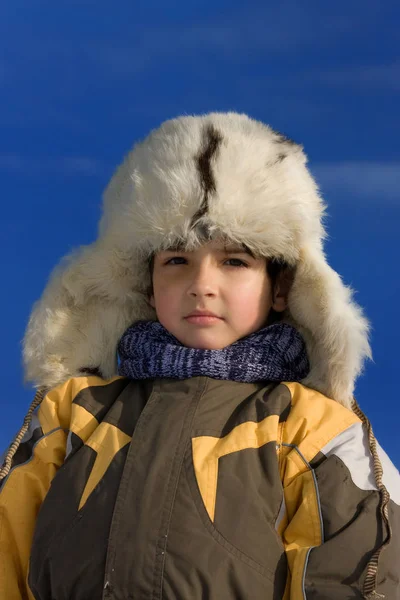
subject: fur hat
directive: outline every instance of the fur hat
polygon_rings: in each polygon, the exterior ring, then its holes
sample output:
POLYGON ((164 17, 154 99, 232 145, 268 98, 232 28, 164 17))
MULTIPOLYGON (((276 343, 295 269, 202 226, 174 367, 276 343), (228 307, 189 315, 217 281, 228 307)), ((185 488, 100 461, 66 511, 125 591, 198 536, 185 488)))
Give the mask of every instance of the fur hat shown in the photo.
POLYGON ((303 383, 346 405, 351 405, 355 379, 361 370, 364 358, 371 355, 368 340, 368 324, 358 306, 353 302, 351 290, 343 284, 339 276, 326 262, 322 243, 325 235, 322 221, 324 206, 315 183, 306 167, 306 158, 302 147, 267 126, 244 115, 233 113, 213 113, 202 116, 176 118, 166 122, 135 147, 115 173, 106 191, 98 239, 92 244, 79 249, 63 260, 53 273, 42 297, 34 307, 24 340, 24 357, 27 379, 39 386, 52 387, 88 369, 98 370, 106 379, 117 373, 116 350, 118 340, 129 325, 140 319, 155 319, 155 313, 148 303, 150 280, 148 259, 153 252, 184 240, 189 248, 203 242, 205 230, 210 237, 224 236, 266 257, 279 258, 296 267, 295 278, 289 297, 285 320, 295 326, 305 338, 311 366, 310 374, 303 383))

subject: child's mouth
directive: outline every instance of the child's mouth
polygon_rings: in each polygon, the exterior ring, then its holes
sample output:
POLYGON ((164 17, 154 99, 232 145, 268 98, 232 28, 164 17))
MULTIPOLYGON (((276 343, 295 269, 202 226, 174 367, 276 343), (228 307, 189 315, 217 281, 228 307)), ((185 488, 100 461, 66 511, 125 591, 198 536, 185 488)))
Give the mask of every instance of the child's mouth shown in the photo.
POLYGON ((198 314, 200 315, 190 315, 184 319, 190 323, 198 325, 210 325, 216 323, 216 322, 221 320, 219 317, 210 315, 202 315, 198 314))

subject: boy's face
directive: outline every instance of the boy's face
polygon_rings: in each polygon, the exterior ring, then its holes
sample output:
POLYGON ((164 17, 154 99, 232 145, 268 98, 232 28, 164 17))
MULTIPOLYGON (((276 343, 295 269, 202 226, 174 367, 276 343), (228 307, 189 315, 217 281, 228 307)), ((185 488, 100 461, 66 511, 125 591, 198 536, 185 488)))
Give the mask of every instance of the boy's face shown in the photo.
POLYGON ((220 241, 212 241, 193 251, 168 250, 157 253, 154 260, 153 283, 153 294, 150 298, 151 305, 155 308, 158 320, 165 328, 185 346, 202 349, 221 349, 265 326, 271 307, 280 312, 287 306, 284 298, 275 287, 274 300, 266 265, 266 259, 252 257, 243 247, 225 244, 220 241))

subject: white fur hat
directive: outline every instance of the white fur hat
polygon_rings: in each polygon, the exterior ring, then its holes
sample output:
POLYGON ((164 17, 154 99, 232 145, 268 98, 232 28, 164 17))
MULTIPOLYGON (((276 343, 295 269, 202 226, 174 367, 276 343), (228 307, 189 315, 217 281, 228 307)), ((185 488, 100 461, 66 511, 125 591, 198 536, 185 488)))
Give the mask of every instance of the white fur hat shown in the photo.
POLYGON ((359 308, 352 300, 351 292, 326 262, 322 245, 324 234, 322 219, 324 208, 315 183, 306 167, 306 157, 301 147, 263 124, 240 114, 213 113, 198 117, 183 117, 166 122, 135 147, 114 175, 105 193, 104 208, 97 241, 74 252, 56 268, 41 298, 34 307, 24 341, 24 357, 27 379, 39 386, 51 387, 81 373, 84 368, 98 369, 104 377, 111 377, 117 371, 116 354, 117 342, 127 327, 139 319, 155 319, 155 313, 148 303, 149 275, 148 258, 155 251, 182 240, 194 248, 201 240, 201 232, 206 230, 213 236, 224 235, 267 257, 280 258, 297 268, 285 320, 293 324, 305 338, 311 366, 310 374, 303 383, 346 405, 351 405, 355 379, 361 370, 364 358, 371 355, 368 340, 368 324, 359 308))

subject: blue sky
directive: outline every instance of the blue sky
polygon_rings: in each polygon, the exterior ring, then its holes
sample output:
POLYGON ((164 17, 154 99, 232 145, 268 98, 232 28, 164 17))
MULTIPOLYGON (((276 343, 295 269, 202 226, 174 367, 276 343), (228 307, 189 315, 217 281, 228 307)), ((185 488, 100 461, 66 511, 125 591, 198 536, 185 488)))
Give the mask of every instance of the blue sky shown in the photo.
POLYGON ((33 302, 40 296, 53 265, 74 247, 91 242, 95 238, 102 192, 114 170, 135 141, 169 117, 219 110, 237 110, 264 121, 302 143, 329 207, 327 252, 330 263, 357 292, 356 298, 373 324, 371 340, 374 354, 357 386, 357 399, 372 421, 378 439, 400 468, 398 381, 399 299, 400 151, 400 57, 398 33, 400 6, 396 0, 323 3, 319 0, 269 2, 207 1, 148 2, 69 0, 50 1, 4 0, 0 7, 0 164, 2 220, 0 230, 2 285, 1 303, 2 325, 1 361, 3 365, 0 446, 4 448, 22 421, 33 392, 22 384, 21 341, 33 302))

